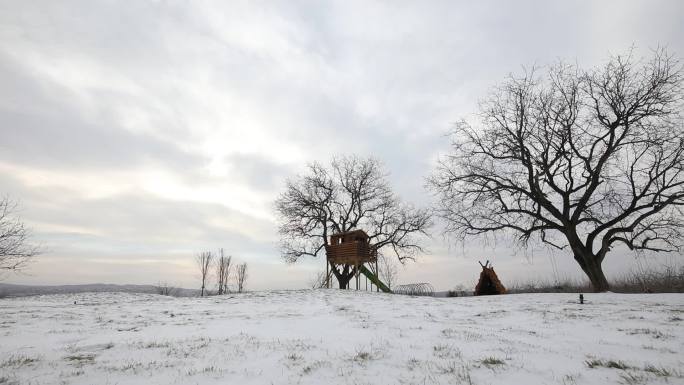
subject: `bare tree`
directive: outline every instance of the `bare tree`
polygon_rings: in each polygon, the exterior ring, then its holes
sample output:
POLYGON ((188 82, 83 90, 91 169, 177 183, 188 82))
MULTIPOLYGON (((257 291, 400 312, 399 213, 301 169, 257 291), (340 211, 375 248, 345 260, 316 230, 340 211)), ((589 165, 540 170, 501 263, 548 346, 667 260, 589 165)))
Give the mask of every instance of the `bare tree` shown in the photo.
POLYGON ((243 293, 244 285, 246 281, 247 277, 247 264, 245 263, 241 263, 236 266, 236 276, 235 274, 237 287, 239 293, 243 293))
POLYGON ((155 286, 155 290, 157 294, 169 296, 173 296, 177 294, 177 288, 171 286, 168 282, 164 281, 160 281, 155 286))
POLYGON ((388 288, 392 289, 393 285, 396 281, 398 277, 399 271, 399 266, 398 262, 394 259, 383 254, 378 256, 379 269, 379 273, 381 278, 388 288))
POLYGON ((216 275, 218 290, 218 295, 226 294, 228 291, 228 280, 230 272, 231 263, 232 257, 224 255, 224 249, 219 249, 218 257, 216 261, 216 275))
POLYGON ((201 296, 205 295, 206 288, 206 284, 209 278, 210 268, 212 264, 213 256, 211 252, 207 251, 206 252, 202 252, 196 255, 196 262, 199 268, 200 272, 202 285, 201 286, 201 296))
POLYGON ((29 231, 20 219, 16 214, 17 208, 17 204, 7 197, 2 197, 0 200, 0 273, 10 271, 18 271, 26 267, 40 252, 39 248, 29 243, 29 231))
POLYGON ((633 251, 674 251, 680 249, 684 224, 684 138, 681 119, 682 71, 678 62, 662 50, 657 50, 649 61, 635 60, 631 55, 614 57, 603 67, 586 71, 570 65, 561 64, 551 67, 544 78, 537 78, 534 69, 520 77, 510 77, 480 104, 481 125, 474 127, 466 123, 459 124, 454 132, 452 153, 441 161, 429 184, 440 199, 439 212, 448 225, 447 231, 461 238, 497 233, 508 233, 525 245, 533 238, 551 247, 569 251, 590 280, 596 292, 608 290, 609 286, 602 269, 602 263, 610 250, 620 244, 633 251))
MULTIPOLYGON (((307 173, 287 182, 286 189, 275 202, 279 218, 279 232, 281 236, 281 248, 284 259, 294 263, 303 256, 316 257, 324 252, 331 234, 360 229, 365 230, 376 249, 388 249, 400 260, 412 259, 422 249, 416 238, 418 234, 426 235, 426 230, 431 224, 429 210, 415 208, 402 202, 392 191, 380 163, 373 158, 342 157, 333 159, 327 168, 317 162, 309 165, 307 173)), ((331 269, 342 289, 347 288, 349 282, 356 272, 353 265, 345 265, 339 269, 331 264, 331 269)))
POLYGON ((327 277, 326 272, 325 270, 321 270, 317 272, 315 276, 311 278, 309 282, 309 286, 313 289, 318 289, 325 288, 327 283, 327 277))

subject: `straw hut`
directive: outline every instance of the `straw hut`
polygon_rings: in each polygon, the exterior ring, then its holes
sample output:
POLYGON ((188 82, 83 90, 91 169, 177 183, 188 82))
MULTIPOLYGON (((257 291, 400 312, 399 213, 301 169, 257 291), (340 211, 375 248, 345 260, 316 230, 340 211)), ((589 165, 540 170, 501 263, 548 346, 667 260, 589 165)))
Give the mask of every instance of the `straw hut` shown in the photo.
POLYGON ((488 261, 484 265, 480 262, 479 262, 482 267, 482 271, 474 293, 475 296, 484 295, 490 295, 505 294, 506 290, 497 275, 488 261))

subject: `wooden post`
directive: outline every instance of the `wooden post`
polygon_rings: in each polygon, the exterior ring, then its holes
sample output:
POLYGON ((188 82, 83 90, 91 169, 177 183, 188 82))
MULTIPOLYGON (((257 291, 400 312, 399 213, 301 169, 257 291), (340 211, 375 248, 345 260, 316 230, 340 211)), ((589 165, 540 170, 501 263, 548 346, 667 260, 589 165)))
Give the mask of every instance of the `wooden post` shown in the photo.
MULTIPOLYGON (((380 276, 378 266, 378 262, 376 257, 375 266, 375 273, 377 278, 380 279, 380 276)), ((380 290, 378 286, 376 284, 376 292, 379 292, 380 290)))
POLYGON ((357 292, 360 288, 360 275, 359 264, 357 260, 356 276, 357 286, 357 292))

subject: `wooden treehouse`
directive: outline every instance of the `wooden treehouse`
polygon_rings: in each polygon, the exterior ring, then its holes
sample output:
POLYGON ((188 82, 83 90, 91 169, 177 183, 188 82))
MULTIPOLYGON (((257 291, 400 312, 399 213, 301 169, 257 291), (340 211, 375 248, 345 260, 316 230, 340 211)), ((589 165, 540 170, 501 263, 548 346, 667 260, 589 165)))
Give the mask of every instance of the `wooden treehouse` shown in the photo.
MULTIPOLYGON (((331 235, 329 244, 325 246, 326 254, 326 287, 330 288, 330 279, 333 272, 331 268, 336 270, 336 275, 341 284, 343 280, 354 278, 357 291, 361 287, 360 276, 362 274, 367 278, 366 283, 366 288, 368 288, 368 282, 370 279, 371 291, 374 284, 376 289, 386 292, 390 292, 390 290, 384 283, 379 280, 378 275, 377 248, 370 244, 369 236, 362 230, 347 231, 349 232, 338 233, 331 235)), ((345 288, 349 288, 348 282, 345 288)))

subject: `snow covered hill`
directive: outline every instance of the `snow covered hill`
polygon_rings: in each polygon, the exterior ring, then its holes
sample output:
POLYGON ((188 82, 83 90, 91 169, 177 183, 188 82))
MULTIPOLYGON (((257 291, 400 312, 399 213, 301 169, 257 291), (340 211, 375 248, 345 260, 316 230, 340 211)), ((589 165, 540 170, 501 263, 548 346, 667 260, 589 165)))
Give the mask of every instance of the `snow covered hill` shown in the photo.
POLYGON ((174 298, 147 294, 91 293, 1 299, 0 304, 0 384, 461 384, 601 384, 684 383, 684 294, 635 295, 586 294, 587 303, 579 305, 575 294, 533 294, 490 297, 444 298, 417 297, 335 290, 258 292, 209 298, 174 298))
MULTIPOLYGON (((71 294, 89 292, 118 292, 137 293, 158 294, 160 289, 156 286, 152 285, 137 285, 97 284, 65 285, 24 285, 0 283, 0 298, 9 297, 17 297, 38 295, 59 294, 71 294)), ((199 290, 195 289, 176 288, 168 286, 168 289, 176 296, 199 296, 199 290)))

